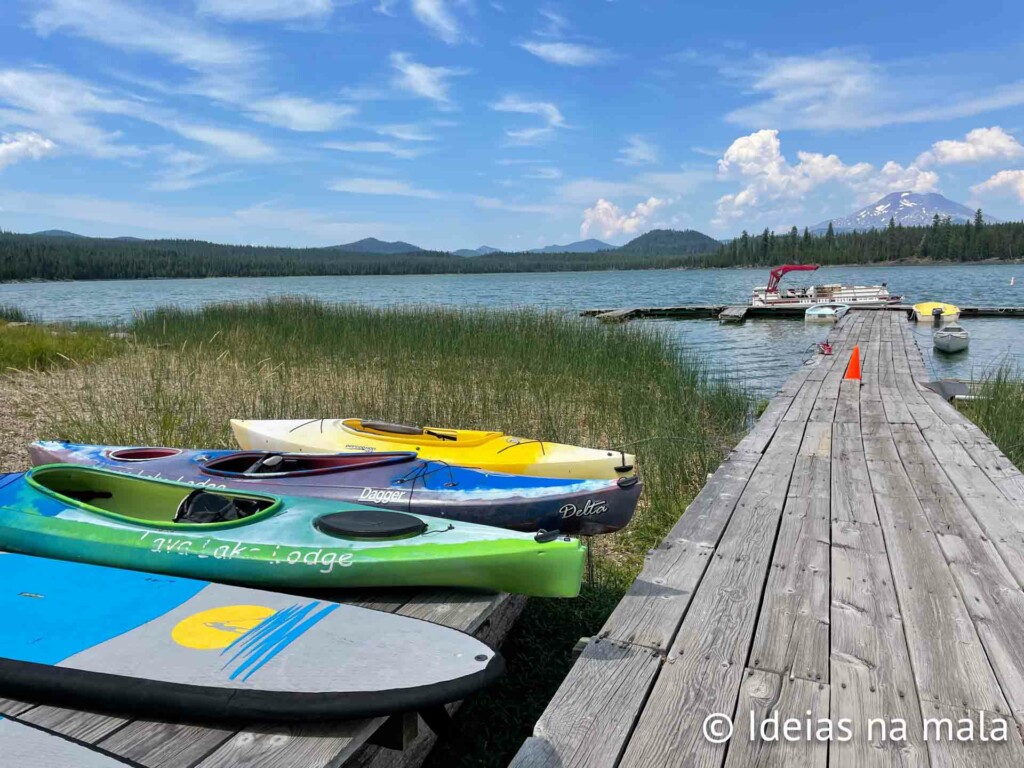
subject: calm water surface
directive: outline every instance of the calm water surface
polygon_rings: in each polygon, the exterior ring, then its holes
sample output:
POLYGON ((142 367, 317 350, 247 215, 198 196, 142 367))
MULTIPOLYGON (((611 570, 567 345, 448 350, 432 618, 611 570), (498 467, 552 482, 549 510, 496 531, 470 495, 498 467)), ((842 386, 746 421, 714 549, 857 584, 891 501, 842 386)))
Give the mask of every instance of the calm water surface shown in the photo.
MULTIPOLYGON (((572 312, 593 307, 747 303, 752 287, 766 283, 767 269, 663 270, 624 272, 546 273, 466 275, 248 278, 7 284, 0 285, 0 304, 13 304, 47 321, 107 321, 128 319, 135 313, 167 304, 193 307, 211 303, 290 295, 312 296, 327 301, 382 305, 437 305, 455 307, 529 307, 572 312)), ((685 348, 703 354, 713 368, 738 379, 759 393, 773 392, 827 334, 828 326, 806 324, 799 320, 749 320, 742 325, 723 326, 714 320, 648 321, 685 348)), ((948 266, 844 267, 823 268, 813 275, 790 275, 786 282, 795 285, 810 281, 869 284, 887 282, 892 292, 903 295, 907 301, 938 300, 964 305, 1024 306, 1024 265, 948 266)), ((926 359, 936 377, 977 378, 993 366, 1006 362, 1024 367, 1024 319, 990 319, 965 320, 972 337, 969 351, 952 357, 932 352, 929 329, 918 329, 926 359)))

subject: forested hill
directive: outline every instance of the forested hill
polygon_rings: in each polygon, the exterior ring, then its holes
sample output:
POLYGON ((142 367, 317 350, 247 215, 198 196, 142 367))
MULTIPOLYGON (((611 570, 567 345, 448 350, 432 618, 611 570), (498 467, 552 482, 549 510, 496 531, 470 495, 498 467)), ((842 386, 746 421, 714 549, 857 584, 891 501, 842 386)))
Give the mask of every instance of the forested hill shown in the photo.
POLYGON ((654 229, 634 239, 625 245, 619 248, 619 252, 626 252, 639 255, 694 254, 701 254, 714 252, 721 246, 720 242, 696 230, 676 230, 654 229))
POLYGON ((190 240, 131 240, 90 238, 66 238, 0 233, 0 282, 20 280, 64 280, 279 276, 473 273, 617 270, 682 267, 689 263, 690 256, 678 254, 659 255, 637 254, 612 250, 589 253, 493 253, 470 258, 443 252, 419 251, 408 253, 352 253, 331 247, 306 249, 226 245, 190 240))
POLYGON ((696 267, 765 266, 785 263, 856 264, 918 260, 974 262, 989 259, 1024 259, 1024 222, 989 224, 979 221, 960 224, 937 220, 929 227, 904 227, 893 224, 886 230, 813 236, 806 230, 781 235, 766 231, 758 235, 743 234, 724 246, 698 232, 653 231, 620 248, 590 253, 492 253, 470 258, 442 252, 420 251, 409 253, 352 253, 329 247, 300 249, 216 244, 190 240, 138 240, 54 237, 0 233, 0 281, 171 278, 243 276, 415 274, 620 270, 696 267))

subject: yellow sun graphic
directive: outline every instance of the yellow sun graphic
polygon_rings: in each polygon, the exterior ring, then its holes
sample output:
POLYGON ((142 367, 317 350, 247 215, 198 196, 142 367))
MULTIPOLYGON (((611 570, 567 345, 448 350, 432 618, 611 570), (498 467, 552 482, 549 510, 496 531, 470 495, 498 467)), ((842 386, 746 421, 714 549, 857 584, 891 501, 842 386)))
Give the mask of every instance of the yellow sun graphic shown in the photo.
POLYGON ((253 605, 234 605, 210 609, 197 613, 182 620, 172 629, 172 639, 181 646, 198 650, 212 650, 225 648, 245 633, 276 612, 271 608, 253 605))

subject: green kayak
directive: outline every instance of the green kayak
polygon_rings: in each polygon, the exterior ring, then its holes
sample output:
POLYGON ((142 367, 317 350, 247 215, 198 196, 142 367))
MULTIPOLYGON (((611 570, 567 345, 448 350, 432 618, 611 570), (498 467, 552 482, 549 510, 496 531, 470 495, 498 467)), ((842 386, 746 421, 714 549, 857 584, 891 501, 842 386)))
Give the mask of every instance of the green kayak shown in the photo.
POLYGON ((26 473, 0 476, 0 548, 23 553, 209 580, 278 587, 456 586, 552 597, 571 597, 578 594, 586 550, 578 541, 553 533, 521 533, 492 527, 326 500, 246 493, 135 476, 88 467, 54 464, 37 467, 26 473))

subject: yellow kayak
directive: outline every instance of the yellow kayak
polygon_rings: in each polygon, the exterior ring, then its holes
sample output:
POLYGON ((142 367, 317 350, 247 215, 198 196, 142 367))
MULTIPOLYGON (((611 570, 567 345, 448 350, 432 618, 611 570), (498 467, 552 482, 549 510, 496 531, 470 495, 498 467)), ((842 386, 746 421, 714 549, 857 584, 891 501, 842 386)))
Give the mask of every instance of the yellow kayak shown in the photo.
POLYGON ((917 322, 934 322, 936 317, 940 317, 940 322, 945 323, 956 322, 959 318, 960 314, 960 310, 957 306, 950 304, 938 302, 924 302, 913 305, 913 308, 917 322))
POLYGON ((634 474, 634 455, 617 451, 593 449, 511 436, 496 432, 410 426, 350 418, 346 419, 285 420, 230 420, 237 443, 246 450, 331 453, 351 451, 414 451, 422 458, 502 473, 550 477, 589 479, 613 479, 634 474))

